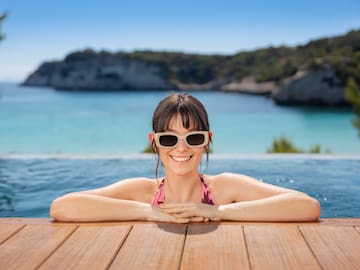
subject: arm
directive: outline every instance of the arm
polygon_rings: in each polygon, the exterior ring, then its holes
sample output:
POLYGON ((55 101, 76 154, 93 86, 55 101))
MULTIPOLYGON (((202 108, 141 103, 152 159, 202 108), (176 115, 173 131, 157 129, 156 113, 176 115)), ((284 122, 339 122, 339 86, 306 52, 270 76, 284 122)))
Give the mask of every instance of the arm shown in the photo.
POLYGON ((115 221, 145 220, 150 221, 185 223, 192 221, 202 221, 202 218, 181 218, 177 219, 172 216, 161 211, 158 207, 154 207, 147 202, 152 195, 153 180, 145 179, 129 179, 98 189, 86 191, 70 193, 54 200, 50 209, 50 216, 59 221, 80 222, 115 221))
POLYGON ((106 221, 115 220, 119 221, 132 220, 146 220, 151 210, 151 206, 145 203, 136 201, 117 199, 109 197, 91 194, 84 192, 80 192, 76 193, 71 193, 54 200, 50 209, 50 216, 59 221, 70 221, 81 222, 94 221, 92 222, 101 221, 106 221))
POLYGON ((252 201, 240 202, 218 206, 218 218, 221 220, 248 221, 314 221, 318 219, 320 215, 320 207, 318 202, 305 194, 288 192, 290 193, 284 193, 266 198, 252 201))
POLYGON ((320 206, 317 201, 304 193, 289 189, 276 186, 259 181, 251 177, 244 175, 226 173, 217 178, 218 184, 218 188, 224 193, 231 198, 234 203, 220 205, 218 209, 218 214, 221 219, 228 220, 261 221, 313 221, 318 219, 320 215, 320 206))

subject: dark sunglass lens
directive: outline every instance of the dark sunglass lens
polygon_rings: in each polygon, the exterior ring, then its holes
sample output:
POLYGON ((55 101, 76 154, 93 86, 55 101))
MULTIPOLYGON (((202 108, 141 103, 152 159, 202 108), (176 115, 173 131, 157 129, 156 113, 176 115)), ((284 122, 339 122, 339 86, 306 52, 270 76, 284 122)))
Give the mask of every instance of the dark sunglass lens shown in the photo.
POLYGON ((194 134, 187 136, 187 138, 186 139, 188 144, 194 146, 203 144, 205 140, 205 136, 202 134, 194 134))
POLYGON ((159 139, 160 144, 163 146, 172 146, 176 145, 177 141, 177 137, 173 135, 161 135, 159 139))

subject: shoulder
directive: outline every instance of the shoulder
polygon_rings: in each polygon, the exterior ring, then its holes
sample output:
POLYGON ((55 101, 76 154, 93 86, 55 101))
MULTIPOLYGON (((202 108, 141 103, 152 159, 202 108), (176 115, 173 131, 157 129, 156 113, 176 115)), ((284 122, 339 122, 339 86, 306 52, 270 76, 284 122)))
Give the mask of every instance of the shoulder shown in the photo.
POLYGON ((131 178, 120 180, 114 183, 104 187, 97 189, 89 191, 90 193, 112 197, 122 199, 143 201, 147 201, 149 197, 151 197, 156 191, 160 182, 159 180, 141 177, 137 178, 131 178))
POLYGON ((218 204, 225 204, 233 202, 238 201, 239 195, 241 196, 242 192, 244 188, 243 186, 245 182, 247 177, 246 175, 230 173, 223 173, 216 175, 205 175, 203 176, 205 184, 207 185, 210 191, 214 197, 218 204))
POLYGON ((204 180, 206 184, 211 185, 219 185, 243 182, 250 179, 256 180, 248 176, 242 174, 238 174, 226 172, 223 173, 215 175, 204 175, 204 180))

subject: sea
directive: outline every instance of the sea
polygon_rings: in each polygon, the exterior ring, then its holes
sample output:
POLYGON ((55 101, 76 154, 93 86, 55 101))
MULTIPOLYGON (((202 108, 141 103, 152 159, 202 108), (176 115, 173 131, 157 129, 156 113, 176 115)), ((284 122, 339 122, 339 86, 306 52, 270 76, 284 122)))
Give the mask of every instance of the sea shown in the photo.
MULTIPOLYGON (((0 83, 0 217, 49 217, 49 207, 52 200, 59 196, 68 192, 99 187, 127 178, 141 176, 154 177, 155 157, 151 154, 140 154, 148 144, 148 134, 151 130, 151 119, 154 108, 161 99, 174 91, 124 91, 118 92, 104 91, 60 91, 44 87, 25 87, 15 83, 0 83)), ((189 92, 202 101, 208 111, 211 128, 214 134, 209 163, 203 162, 200 169, 204 173, 214 174, 226 171, 246 174, 265 182, 302 191, 318 199, 322 208, 321 217, 360 217, 360 138, 352 123, 355 115, 349 108, 290 107, 278 106, 268 97, 210 91, 189 92), (288 138, 297 147, 306 151, 315 145, 319 145, 323 154, 284 155, 266 154, 274 139, 282 136, 288 138)))
MULTIPOLYGON (((28 87, 2 83, 0 87, 0 154, 25 153, 102 154, 128 154, 141 153, 148 144, 148 134, 151 130, 151 120, 153 111, 160 100, 173 91, 145 91, 100 92, 58 91, 50 88, 28 87)), ((277 106, 269 97, 211 91, 191 93, 204 104, 208 111, 213 137, 212 151, 219 154, 258 153, 265 153, 275 139, 283 136, 287 138, 297 147, 307 151, 313 146, 320 145, 322 151, 343 154, 360 153, 360 138, 352 123, 355 116, 351 109, 337 108, 293 107, 277 106)))

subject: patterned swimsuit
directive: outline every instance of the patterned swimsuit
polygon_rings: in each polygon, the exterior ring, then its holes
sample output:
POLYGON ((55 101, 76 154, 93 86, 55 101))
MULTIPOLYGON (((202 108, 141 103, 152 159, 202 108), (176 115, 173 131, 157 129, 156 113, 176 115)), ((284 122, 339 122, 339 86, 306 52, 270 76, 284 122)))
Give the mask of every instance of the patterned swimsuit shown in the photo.
MULTIPOLYGON (((203 177, 204 176, 200 175, 201 184, 202 198, 201 202, 206 204, 215 205, 216 203, 203 179, 203 177)), ((160 184, 157 192, 153 198, 151 202, 151 204, 155 206, 159 206, 160 204, 164 203, 165 199, 164 185, 165 177, 161 182, 160 184)))

